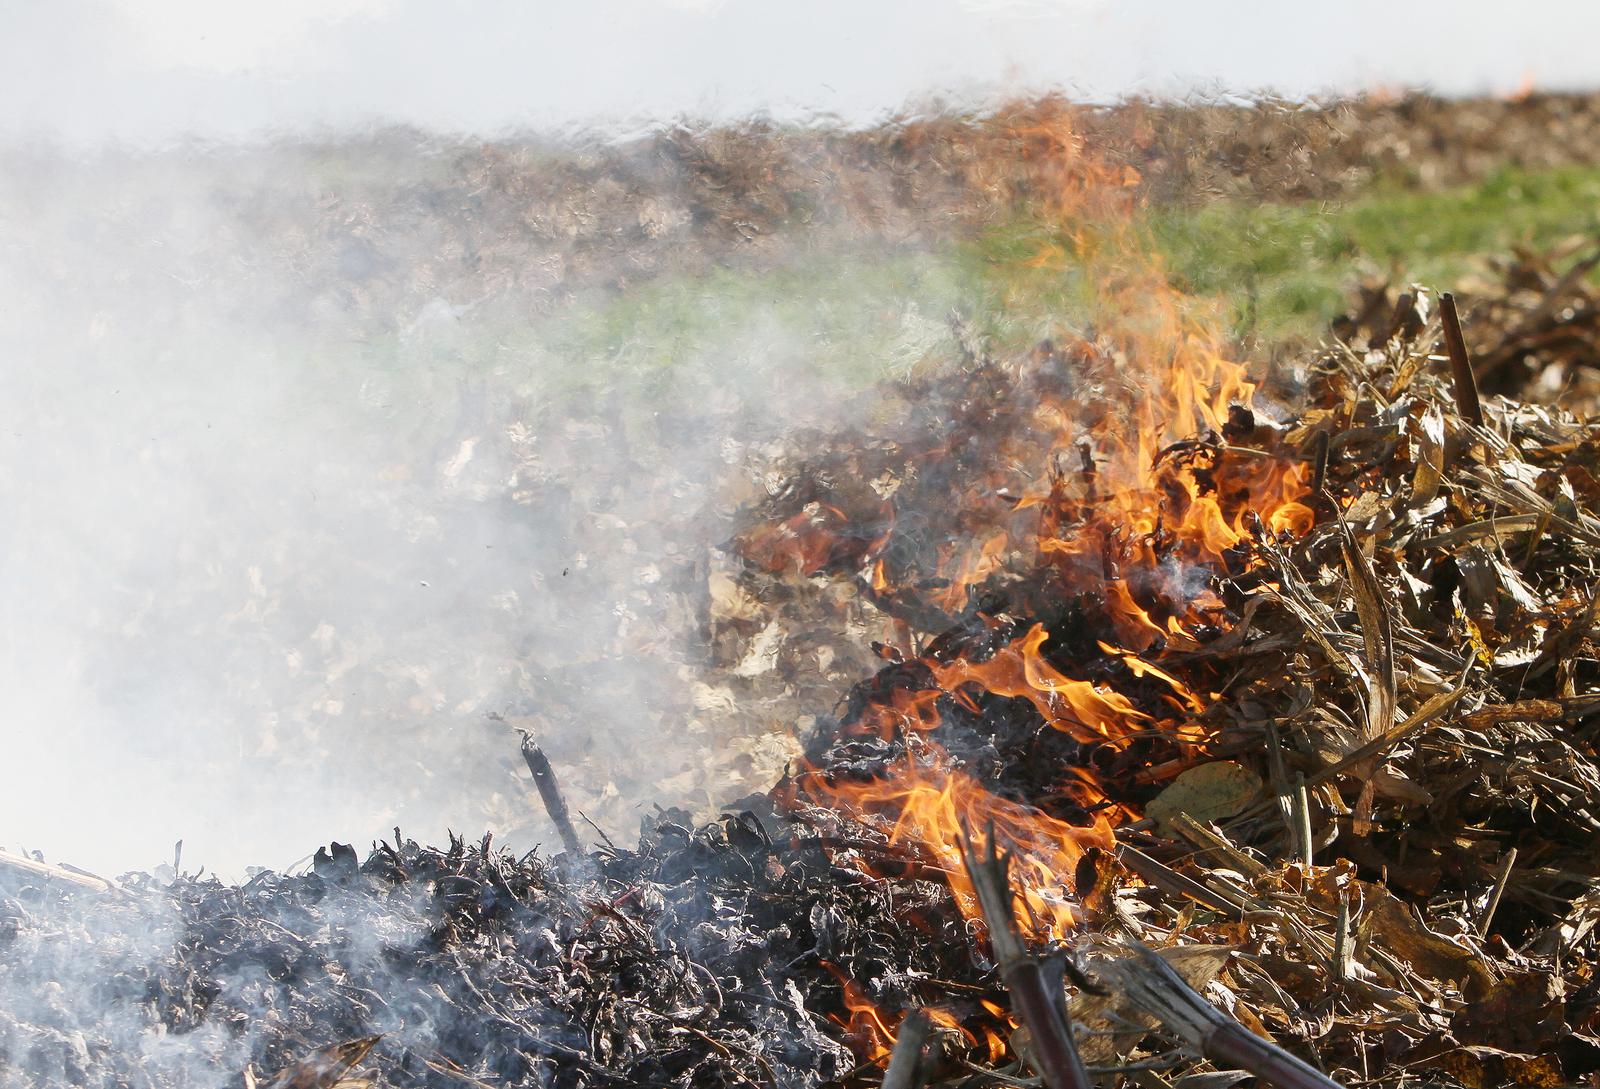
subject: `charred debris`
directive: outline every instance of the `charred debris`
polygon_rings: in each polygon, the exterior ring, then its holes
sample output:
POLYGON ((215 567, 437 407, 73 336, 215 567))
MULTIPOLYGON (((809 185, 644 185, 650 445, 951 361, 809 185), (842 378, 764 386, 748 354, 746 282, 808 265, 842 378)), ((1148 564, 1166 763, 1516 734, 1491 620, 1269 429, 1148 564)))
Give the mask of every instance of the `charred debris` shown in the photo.
POLYGON ((102 881, 32 859, 0 859, 0 1083, 21 1086, 872 1086, 1231 1086, 1588 1084, 1600 1069, 1600 691, 1595 647, 1600 433, 1560 410, 1519 396, 1595 364, 1594 258, 1519 256, 1500 290, 1456 306, 1373 286, 1337 329, 1338 343, 1156 456, 1152 527, 1125 532, 1098 435, 1033 467, 1035 492, 997 485, 996 469, 1030 440, 1045 400, 1076 407, 1109 397, 1127 360, 1088 341, 925 381, 920 412, 895 440, 836 440, 745 520, 742 591, 846 639, 860 610, 890 615, 900 638, 875 648, 882 662, 806 740, 806 760, 768 794, 741 799, 708 825, 668 810, 645 820, 637 845, 583 849, 543 754, 524 750, 567 849, 515 857, 486 840, 430 848, 396 834, 365 856, 336 843, 301 874, 261 873, 239 887, 185 872, 102 881), (1209 498, 1223 521, 1208 538, 1184 514, 1209 498), (983 544, 1024 521, 1037 527, 1031 547, 983 544), (1270 463, 1280 480, 1263 511, 1252 488, 1270 463), (1080 537, 1097 532, 1093 553, 1037 543, 1080 537), (1099 720, 1108 705, 1135 727, 1118 732, 1099 720))

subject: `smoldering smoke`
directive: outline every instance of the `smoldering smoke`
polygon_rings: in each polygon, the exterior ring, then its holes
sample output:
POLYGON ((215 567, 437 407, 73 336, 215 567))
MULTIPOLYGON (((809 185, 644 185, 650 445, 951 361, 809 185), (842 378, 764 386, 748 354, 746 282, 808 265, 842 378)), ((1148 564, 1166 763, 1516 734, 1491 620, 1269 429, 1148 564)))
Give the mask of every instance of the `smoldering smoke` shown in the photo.
MULTIPOLYGON (((669 187, 643 201, 623 183, 517 192, 502 181, 544 168, 537 152, 508 165, 478 149, 392 133, 345 141, 134 152, 16 148, 0 176, 5 258, 0 264, 0 393, 10 410, 0 482, 7 531, 0 586, 7 599, 0 667, 12 778, 0 804, 0 833, 9 845, 110 872, 159 864, 181 837, 189 867, 286 866, 329 838, 367 842, 397 824, 426 839, 489 827, 527 846, 542 835, 511 727, 533 728, 564 774, 576 806, 604 827, 627 830, 645 799, 706 808, 768 781, 789 750, 766 721, 726 727, 727 701, 702 683, 704 596, 726 517, 763 443, 832 412, 842 384, 813 367, 815 353, 856 334, 834 314, 825 333, 793 300, 757 300, 734 315, 693 294, 675 305, 717 315, 717 338, 659 343, 639 331, 626 286, 682 250, 700 284, 721 258, 669 187)), ((868 299, 845 319, 874 329, 873 356, 911 358, 943 332, 902 299, 868 299)))

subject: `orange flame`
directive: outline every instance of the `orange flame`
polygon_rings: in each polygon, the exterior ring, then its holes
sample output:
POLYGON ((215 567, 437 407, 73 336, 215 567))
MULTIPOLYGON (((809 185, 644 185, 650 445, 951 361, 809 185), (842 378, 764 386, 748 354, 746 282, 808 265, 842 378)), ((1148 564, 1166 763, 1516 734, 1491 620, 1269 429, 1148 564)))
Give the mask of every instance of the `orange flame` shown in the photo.
POLYGON ((841 982, 847 1017, 833 1019, 844 1027, 847 1036, 855 1045, 855 1049, 865 1061, 876 1063, 886 1062, 893 1049, 898 1025, 903 1016, 888 1017, 865 994, 859 985, 829 963, 829 968, 841 982))
MULTIPOLYGON (((858 1052, 866 1063, 887 1064, 898 1036, 898 1030, 906 1015, 886 1013, 868 997, 858 983, 850 978, 834 964, 823 962, 840 983, 847 1016, 830 1018, 844 1028, 847 1037, 856 1043, 858 1052)), ((960 1037, 970 1046, 977 1046, 978 1040, 949 1009, 929 1005, 921 1010, 932 1024, 960 1037)), ((991 1058, 999 1058, 990 1045, 991 1058)), ((1002 1042, 1000 1055, 1005 1054, 1002 1042)))
POLYGON ((889 844, 910 850, 944 874, 966 919, 982 921, 976 894, 963 866, 961 843, 966 829, 985 830, 992 827, 998 844, 1013 854, 1013 872, 1025 915, 1026 930, 1042 940, 1062 937, 1073 930, 1075 915, 1068 883, 1084 850, 1091 845, 1111 847, 1111 824, 1106 814, 1098 814, 1088 826, 1071 825, 1033 807, 998 796, 960 770, 906 761, 896 765, 889 777, 873 780, 826 783, 817 776, 804 785, 825 791, 862 821, 885 828, 889 844))
MULTIPOLYGON (((1136 222, 1138 172, 1088 153, 1068 108, 1050 103, 1009 118, 1015 155, 1048 163, 1055 187, 1042 202, 1057 227, 1028 261, 1086 285, 1100 333, 1073 341, 1061 355, 1080 369, 1069 389, 1026 407, 1026 427, 997 436, 983 494, 951 497, 976 510, 1007 503, 998 519, 973 518, 971 539, 946 550, 940 606, 952 612, 965 608, 973 587, 1028 558, 1104 609, 1102 652, 1138 683, 1127 692, 1067 673, 1075 667, 1045 654, 1051 633, 1039 623, 983 660, 922 656, 932 687, 890 688, 858 714, 850 728, 905 742, 907 751, 882 777, 862 782, 809 771, 794 784, 884 831, 890 842, 943 873, 965 918, 981 918, 960 849, 964 829, 989 829, 1014 857, 1012 871, 1027 935, 1039 941, 1062 940, 1077 924, 1071 880, 1087 846, 1112 847, 1113 827, 1137 814, 1112 800, 1089 767, 1055 768, 1056 789, 1094 815, 1081 826, 993 792, 960 768, 929 736, 940 726, 939 702, 949 698, 975 711, 981 693, 1029 701, 1046 724, 1087 745, 1122 746, 1158 730, 1177 755, 1160 766, 1163 774, 1202 753, 1206 736, 1198 721, 1211 697, 1159 662, 1169 648, 1192 649, 1227 624, 1224 603, 1211 587, 1214 575, 1250 564, 1250 544, 1258 534, 1301 535, 1312 527, 1308 465, 1284 451, 1275 428, 1258 420, 1246 367, 1229 357, 1221 309, 1178 292, 1136 222)), ((772 570, 820 571, 846 538, 842 511, 816 504, 753 539, 755 562, 772 570)), ((887 1058, 895 1025, 846 981, 847 1022, 873 1060, 887 1058)), ((861 569, 877 595, 894 592, 892 568, 878 553, 884 536, 860 549, 861 569)), ((983 1045, 995 1060, 1008 1044, 987 1025, 983 1045)))
POLYGON ((1035 625, 1022 639, 1006 647, 984 662, 975 663, 963 658, 949 664, 933 666, 934 675, 945 692, 952 692, 971 682, 996 695, 1029 699, 1049 724, 1082 740, 1095 741, 1122 735, 1129 724, 1149 722, 1149 717, 1138 711, 1126 697, 1115 691, 1099 688, 1089 682, 1069 679, 1044 660, 1039 650, 1049 637, 1042 625, 1035 625))

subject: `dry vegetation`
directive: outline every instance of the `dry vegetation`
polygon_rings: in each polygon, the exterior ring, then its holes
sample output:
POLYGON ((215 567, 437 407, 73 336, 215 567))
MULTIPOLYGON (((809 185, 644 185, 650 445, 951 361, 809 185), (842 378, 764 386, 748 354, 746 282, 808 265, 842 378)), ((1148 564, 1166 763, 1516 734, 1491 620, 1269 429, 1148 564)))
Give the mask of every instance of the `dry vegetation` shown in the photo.
MULTIPOLYGON (((338 844, 303 875, 262 874, 240 888, 184 873, 96 884, 41 865, 0 865, 0 979, 19 1002, 0 1010, 0 1074, 10 1084, 187 1085, 212 1068, 231 1086, 998 1086, 1126 1082, 1150 1089, 1231 1085, 1240 1066, 1277 1085, 1569 1085, 1600 1072, 1596 833, 1600 830, 1595 564, 1600 557, 1600 444, 1590 424, 1549 403, 1569 385, 1590 405, 1600 329, 1586 255, 1519 253, 1465 298, 1465 350, 1427 296, 1369 283, 1327 350, 1262 348, 1266 396, 1255 410, 1237 384, 1151 449, 1113 450, 1161 371, 1102 335, 1001 355, 957 322, 953 367, 868 392, 855 429, 804 433, 748 456, 750 499, 712 563, 690 557, 647 586, 701 625, 683 706, 725 739, 695 791, 726 790, 722 817, 668 810, 646 820, 639 844, 517 856, 457 841, 438 851, 396 835, 365 858, 338 844), (971 850, 973 837, 1012 851, 1010 884, 971 850), (805 755, 768 791, 789 749, 774 722, 803 734, 805 755)), ((1107 147, 1128 186, 1159 206, 1239 199, 1335 199, 1384 180, 1425 187, 1591 159, 1600 99, 1535 95, 1513 103, 1353 102, 1322 109, 1020 106, 986 118, 912 121, 869 132, 674 131, 619 149, 459 148, 445 176, 366 207, 332 200, 296 241, 318 260, 348 263, 343 304, 377 322, 466 267, 503 303, 556 301, 698 266, 757 271, 796 232, 918 243, 1001 221, 1060 189, 1078 142, 1107 147), (435 229, 434 259, 379 277, 388 238, 435 229)), ((542 422, 499 438, 527 485, 508 504, 609 502, 652 458, 635 437, 618 474, 570 491, 531 438, 542 422)), ((567 688, 610 684, 600 655, 506 711, 509 721, 550 734, 567 688)), ((682 753, 605 753, 625 788, 647 788, 682 753)), ((598 531, 608 572, 652 524, 611 519, 598 531)), ((614 443, 625 410, 609 404, 577 438, 614 443)), ((664 472, 649 488, 666 505, 684 482, 664 472)))

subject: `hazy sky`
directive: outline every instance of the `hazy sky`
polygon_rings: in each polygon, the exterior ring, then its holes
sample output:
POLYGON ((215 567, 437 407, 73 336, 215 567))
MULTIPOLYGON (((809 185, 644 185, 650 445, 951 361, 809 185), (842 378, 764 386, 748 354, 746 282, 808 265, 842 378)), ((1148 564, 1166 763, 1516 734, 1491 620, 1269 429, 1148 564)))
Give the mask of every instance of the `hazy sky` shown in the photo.
POLYGON ((162 141, 184 132, 231 137, 315 125, 358 126, 378 120, 480 132, 681 115, 724 115, 764 109, 783 117, 825 112, 866 120, 930 92, 963 94, 1056 85, 1101 97, 1195 87, 1272 88, 1291 94, 1375 86, 1426 85, 1448 92, 1509 92, 1531 78, 1550 88, 1593 84, 1599 71, 1600 5, 1587 0, 1504 3, 1493 0, 1358 1, 1342 4, 1073 0, 448 0, 0 0, 0 133, 87 140, 162 141))

